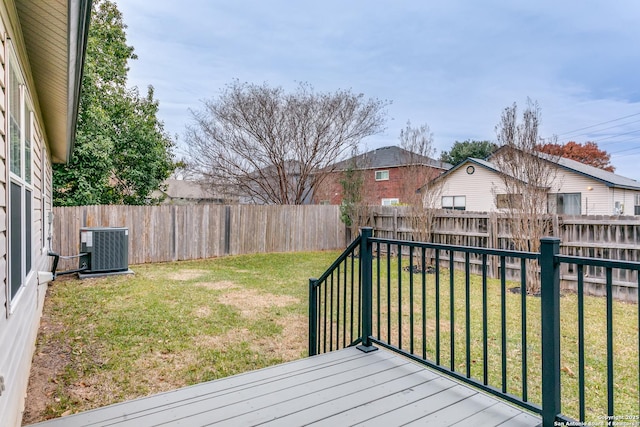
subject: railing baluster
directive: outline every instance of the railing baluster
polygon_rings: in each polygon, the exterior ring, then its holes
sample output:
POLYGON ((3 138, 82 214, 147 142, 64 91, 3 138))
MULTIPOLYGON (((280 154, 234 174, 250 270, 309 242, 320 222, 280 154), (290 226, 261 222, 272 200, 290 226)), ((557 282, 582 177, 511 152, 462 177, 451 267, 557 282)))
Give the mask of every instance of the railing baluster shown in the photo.
POLYGON ((520 266, 521 276, 521 286, 520 290, 521 298, 521 327, 522 363, 522 398, 525 403, 528 399, 528 359, 527 355, 528 351, 527 345, 527 283, 526 260, 522 257, 520 266))
POLYGON ((612 268, 608 267, 606 269, 606 290, 607 288, 606 299, 607 325, 607 396, 608 416, 611 417, 614 415, 614 390, 613 341, 613 298, 612 275, 612 268))
POLYGON ((578 322, 578 348, 579 366, 578 370, 579 392, 579 420, 584 423, 586 414, 585 409, 585 370, 584 339, 584 267, 580 263, 577 267, 577 276, 578 322))
POLYGON ((449 250, 449 267, 450 289, 449 297, 450 319, 450 367, 451 371, 455 371, 455 307, 454 303, 455 297, 455 287, 454 252, 453 250, 449 250))
POLYGON ((376 317, 377 315, 377 333, 376 337, 381 340, 381 313, 380 315, 381 307, 381 287, 380 283, 381 279, 380 264, 380 243, 376 243, 376 263, 377 285, 377 293, 376 298, 377 312, 376 317))
POLYGON ((422 324, 422 358, 426 360, 426 325, 427 327, 426 318, 426 248, 422 246, 421 262, 422 260, 422 324))
POLYGON ((409 257, 410 261, 409 270, 409 311, 410 333, 410 353, 413 354, 414 352, 414 285, 413 262, 414 250, 413 246, 410 246, 409 251, 409 257))
POLYGON ((436 272, 435 283, 435 299, 436 305, 435 309, 436 325, 435 329, 436 333, 436 364, 440 365, 440 303, 440 250, 436 248, 435 255, 435 264, 436 272))
POLYGON ((502 385, 501 389, 504 394, 507 390, 507 339, 506 316, 506 256, 500 256, 501 268, 500 280, 501 290, 501 344, 502 366, 502 385))
POLYGON ((347 259, 344 260, 343 277, 343 314, 344 318, 343 323, 343 347, 346 347, 346 336, 347 314, 347 276, 348 264, 347 259))
POLYGON ((354 324, 354 292, 355 270, 355 258, 353 252, 351 255, 351 265, 350 278, 351 280, 350 289, 350 341, 353 342, 354 340, 354 330, 353 332, 354 324))
POLYGON ((357 318, 358 324, 357 331, 358 337, 363 337, 362 323, 361 325, 362 316, 358 314, 362 313, 362 294, 363 290, 362 283, 362 259, 363 255, 361 250, 359 256, 359 260, 358 276, 357 274, 358 280, 358 305, 357 318))
POLYGON ((487 255, 482 253, 482 298, 483 340, 483 384, 488 386, 488 320, 487 297, 487 255))
POLYGON ((387 242, 387 343, 391 344, 391 245, 387 242))
POLYGON ((334 331, 333 321, 334 307, 333 309, 334 301, 334 276, 333 271, 330 276, 330 281, 331 285, 329 295, 330 300, 329 305, 330 306, 329 311, 329 351, 333 351, 333 329, 334 331))
POLYGON ((470 253, 466 251, 465 256, 465 316, 466 326, 465 324, 466 332, 466 374, 469 379, 471 376, 471 332, 470 309, 470 253))
POLYGON ((327 287, 326 280, 322 282, 323 286, 324 295, 323 300, 323 352, 326 352, 327 346, 327 287))
POLYGON ((309 352, 309 356, 313 356, 318 353, 317 340, 317 329, 318 325, 317 320, 317 314, 318 309, 317 302, 317 281, 313 278, 309 278, 309 335, 308 340, 309 352))
POLYGON ((336 297, 336 349, 340 348, 340 301, 341 303, 340 294, 340 280, 341 276, 340 271, 340 265, 338 265, 336 272, 336 278, 337 282, 336 291, 337 296, 336 297))
POLYGON ((402 246, 398 244, 398 348, 402 348, 402 246))

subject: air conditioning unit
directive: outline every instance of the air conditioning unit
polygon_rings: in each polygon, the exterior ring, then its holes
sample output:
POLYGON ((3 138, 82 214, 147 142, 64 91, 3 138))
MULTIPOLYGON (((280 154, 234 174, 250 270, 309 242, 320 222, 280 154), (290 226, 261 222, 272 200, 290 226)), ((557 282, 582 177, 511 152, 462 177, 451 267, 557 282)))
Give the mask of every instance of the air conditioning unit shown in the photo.
POLYGON ((128 228, 118 227, 84 227, 80 229, 80 248, 79 269, 86 269, 83 274, 119 272, 128 270, 128 228))

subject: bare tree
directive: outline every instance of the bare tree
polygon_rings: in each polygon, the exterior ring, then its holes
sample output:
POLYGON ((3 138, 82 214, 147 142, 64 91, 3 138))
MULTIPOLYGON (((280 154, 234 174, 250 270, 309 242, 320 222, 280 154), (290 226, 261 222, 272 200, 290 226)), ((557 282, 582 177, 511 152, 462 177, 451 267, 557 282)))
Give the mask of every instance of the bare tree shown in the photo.
MULTIPOLYGON (((435 153, 433 145, 433 135, 427 123, 417 127, 412 127, 411 122, 407 121, 406 127, 400 132, 400 147, 406 150, 407 157, 406 162, 407 166, 404 171, 403 181, 408 189, 406 202, 410 207, 411 226, 413 239, 417 241, 432 242, 433 225, 435 214, 435 203, 430 203, 439 192, 439 187, 428 183, 440 174, 435 167, 438 162, 432 159, 435 153)), ((421 260, 415 263, 420 264, 421 260)))
POLYGON ((242 83, 236 80, 225 88, 218 98, 205 101, 203 111, 191 111, 194 122, 187 130, 189 162, 211 185, 234 191, 238 195, 256 203, 279 204, 302 204, 309 201, 314 191, 328 173, 332 172, 335 161, 358 145, 362 138, 378 133, 383 130, 388 102, 375 99, 365 99, 364 95, 342 90, 331 93, 316 93, 310 85, 302 83, 290 94, 280 87, 242 83))
MULTIPOLYGON (((505 212, 513 249, 537 252, 540 248, 540 238, 551 233, 551 223, 546 216, 548 209, 548 193, 556 179, 558 170, 553 164, 558 160, 537 151, 537 146, 543 142, 538 133, 540 123, 541 113, 538 103, 528 100, 527 106, 523 112, 521 121, 518 121, 517 107, 515 103, 503 110, 500 123, 496 126, 497 138, 501 146, 490 159, 502 173, 502 187, 496 186, 492 189, 496 199, 497 207, 505 212)), ((539 280, 535 263, 529 263, 527 290, 530 294, 539 292, 539 280)))

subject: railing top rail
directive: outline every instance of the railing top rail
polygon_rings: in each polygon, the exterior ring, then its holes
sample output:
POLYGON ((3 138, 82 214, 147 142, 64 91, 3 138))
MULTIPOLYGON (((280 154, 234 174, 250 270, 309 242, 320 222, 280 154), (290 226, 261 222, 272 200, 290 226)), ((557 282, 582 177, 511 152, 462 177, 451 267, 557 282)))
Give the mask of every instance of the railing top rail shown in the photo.
POLYGON ((561 263, 575 264, 580 265, 601 267, 610 268, 616 268, 640 271, 640 262, 636 261, 626 261, 610 259, 587 257, 564 255, 557 255, 556 260, 561 263))
POLYGON ((334 270, 359 246, 361 239, 361 235, 358 235, 357 237, 342 253, 331 265, 319 278, 315 280, 316 284, 320 283, 327 279, 334 270))
POLYGON ((525 259, 539 259, 539 253, 535 252, 518 251, 512 250, 492 249, 479 247, 452 245, 401 240, 374 237, 370 239, 370 241, 379 243, 417 247, 422 248, 444 250, 448 250, 457 252, 481 254, 511 257, 525 259))

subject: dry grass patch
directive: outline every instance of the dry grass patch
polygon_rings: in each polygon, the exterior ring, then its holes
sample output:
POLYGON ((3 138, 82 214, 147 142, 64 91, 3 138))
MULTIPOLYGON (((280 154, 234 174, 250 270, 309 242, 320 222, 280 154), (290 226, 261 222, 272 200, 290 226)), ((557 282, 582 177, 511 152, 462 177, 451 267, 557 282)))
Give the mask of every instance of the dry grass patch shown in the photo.
POLYGON ((233 346, 251 340, 254 336, 247 328, 240 328, 236 329, 233 329, 223 334, 211 336, 212 335, 200 335, 193 338, 195 345, 199 347, 218 349, 223 349, 226 347, 233 346))
POLYGON ((211 308, 208 306, 200 306, 193 311, 194 316, 200 318, 206 318, 210 316, 211 314, 211 308))
POLYGON ((220 303, 231 306, 239 310, 244 317, 253 318, 258 316, 268 309, 274 307, 285 307, 291 305, 300 303, 300 299, 286 295, 277 295, 258 291, 251 289, 237 290, 222 295, 217 299, 220 303))
POLYGON ((281 358, 285 361, 289 361, 298 359, 306 354, 308 350, 307 346, 308 332, 308 321, 306 316, 300 315, 290 315, 278 320, 277 324, 283 327, 283 331, 279 337, 265 337, 259 338, 254 346, 254 351, 264 351, 277 357, 281 358))
POLYGON ((178 281, 186 281, 193 280, 204 275, 208 273, 206 270, 194 269, 184 269, 176 272, 171 273, 166 276, 168 279, 178 281))
POLYGON ((219 281, 217 282, 198 282, 194 284, 194 286, 201 287, 213 290, 219 290, 234 289, 239 287, 236 284, 230 281, 219 281))

